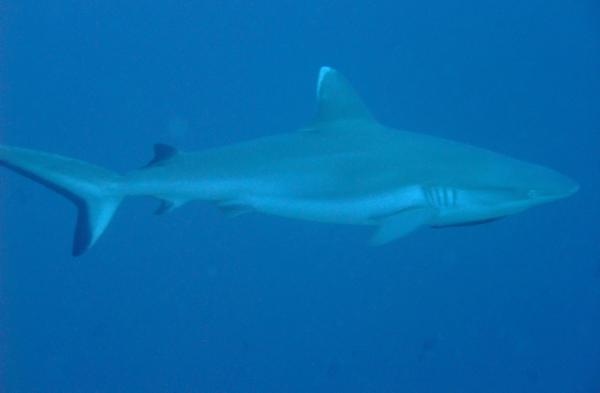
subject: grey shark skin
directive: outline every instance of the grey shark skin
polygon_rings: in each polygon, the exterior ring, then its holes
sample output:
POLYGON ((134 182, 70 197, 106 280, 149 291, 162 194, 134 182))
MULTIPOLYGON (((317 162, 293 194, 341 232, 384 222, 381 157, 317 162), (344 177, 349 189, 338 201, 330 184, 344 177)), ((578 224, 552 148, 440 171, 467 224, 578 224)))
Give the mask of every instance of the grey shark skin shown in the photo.
POLYGON ((84 162, 56 155, 14 147, 0 146, 0 163, 62 194, 74 202, 79 209, 72 254, 80 255, 95 243, 105 229, 123 198, 127 196, 148 195, 163 200, 156 213, 164 213, 193 200, 211 201, 230 215, 254 211, 292 218, 332 223, 373 225, 377 227, 372 244, 384 244, 424 226, 441 227, 486 222, 520 212, 534 206, 564 198, 577 191, 578 185, 572 180, 550 169, 511 158, 480 148, 427 135, 391 129, 377 122, 342 75, 328 67, 322 67, 317 86, 318 111, 314 121, 301 130, 196 153, 182 153, 167 145, 155 145, 155 157, 147 166, 122 176, 84 162))

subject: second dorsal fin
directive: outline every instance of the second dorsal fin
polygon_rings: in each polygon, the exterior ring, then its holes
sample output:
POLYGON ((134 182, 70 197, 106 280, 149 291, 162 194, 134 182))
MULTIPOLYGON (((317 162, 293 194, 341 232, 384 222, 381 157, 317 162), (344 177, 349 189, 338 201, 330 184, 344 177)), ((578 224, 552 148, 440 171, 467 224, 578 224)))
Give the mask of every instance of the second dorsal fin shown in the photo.
POLYGON ((158 143, 154 145, 154 157, 143 167, 148 167, 158 165, 163 162, 176 156, 180 152, 174 147, 166 144, 158 143))
POLYGON ((360 97, 344 76, 334 69, 329 67, 321 67, 317 84, 317 115, 315 119, 315 123, 326 123, 341 120, 360 120, 375 121, 360 97))

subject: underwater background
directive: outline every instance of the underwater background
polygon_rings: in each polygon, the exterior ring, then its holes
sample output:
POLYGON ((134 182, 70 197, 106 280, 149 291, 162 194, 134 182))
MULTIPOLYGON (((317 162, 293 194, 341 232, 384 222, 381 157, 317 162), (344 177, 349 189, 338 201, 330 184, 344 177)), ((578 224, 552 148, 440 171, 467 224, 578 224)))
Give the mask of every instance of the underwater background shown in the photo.
POLYGON ((79 158, 122 172, 143 166, 151 157, 153 142, 166 142, 184 150, 198 150, 295 129, 309 121, 315 110, 315 87, 319 66, 330 65, 346 75, 378 119, 387 125, 465 142, 559 170, 580 182, 581 190, 573 196, 488 225, 447 229, 424 229, 382 248, 368 247, 371 228, 318 224, 252 214, 228 220, 210 204, 193 203, 161 217, 152 214, 158 202, 150 198, 127 199, 96 246, 79 259, 69 256, 76 209, 65 198, 0 167, 0 392, 553 392, 600 393, 600 32, 600 4, 597 0, 415 1, 207 1, 147 2, 18 0, 0 4, 0 143, 39 149, 79 158))

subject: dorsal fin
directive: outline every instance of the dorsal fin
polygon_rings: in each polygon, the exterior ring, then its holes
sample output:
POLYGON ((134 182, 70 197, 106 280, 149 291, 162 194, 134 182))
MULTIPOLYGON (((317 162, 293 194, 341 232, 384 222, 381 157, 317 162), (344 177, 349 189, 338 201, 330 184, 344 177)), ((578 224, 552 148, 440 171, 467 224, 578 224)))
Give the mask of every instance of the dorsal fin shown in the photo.
POLYGON ((329 67, 321 67, 317 84, 317 115, 314 123, 323 123, 332 122, 340 120, 361 120, 374 121, 370 112, 354 89, 341 73, 329 67))
POLYGON ((154 145, 154 157, 143 167, 148 167, 156 165, 177 155, 179 152, 175 147, 166 144, 158 143, 154 145))

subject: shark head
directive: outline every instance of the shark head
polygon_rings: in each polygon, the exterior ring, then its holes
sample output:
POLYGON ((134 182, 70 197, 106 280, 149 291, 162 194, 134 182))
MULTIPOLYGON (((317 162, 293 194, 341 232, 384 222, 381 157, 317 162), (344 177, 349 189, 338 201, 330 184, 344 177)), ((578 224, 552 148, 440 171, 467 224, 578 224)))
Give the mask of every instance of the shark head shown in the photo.
POLYGON ((533 207, 565 198, 577 192, 579 185, 572 179, 554 170, 537 165, 506 158, 497 161, 481 171, 487 176, 477 188, 465 188, 452 191, 454 197, 447 197, 451 192, 444 190, 434 190, 432 200, 450 201, 455 209, 450 208, 441 226, 452 225, 462 225, 490 221, 521 212, 533 207), (455 215, 460 214, 460 219, 455 215))
POLYGON ((523 164, 520 168, 519 182, 513 186, 516 191, 525 196, 522 202, 527 207, 531 207, 550 202, 565 198, 572 195, 578 191, 579 187, 578 183, 572 179, 554 170, 544 167, 532 164, 523 164))
POLYGON ((527 194, 530 200, 536 205, 561 199, 572 195, 579 190, 579 184, 571 178, 550 169, 544 168, 537 168, 536 172, 537 176, 533 182, 527 194))

